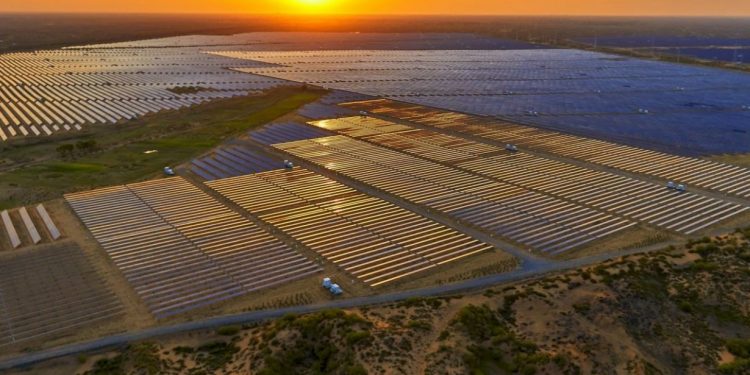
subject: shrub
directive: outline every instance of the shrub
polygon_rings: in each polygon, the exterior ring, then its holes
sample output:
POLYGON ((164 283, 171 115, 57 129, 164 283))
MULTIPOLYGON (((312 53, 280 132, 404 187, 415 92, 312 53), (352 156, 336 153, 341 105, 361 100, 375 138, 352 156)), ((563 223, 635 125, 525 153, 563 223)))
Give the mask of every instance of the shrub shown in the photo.
POLYGON ((202 345, 197 348, 198 355, 195 357, 203 366, 212 371, 215 371, 222 368, 232 360, 234 356, 239 350, 234 344, 220 341, 216 341, 202 345))
POLYGON ((745 358, 750 358, 750 340, 740 339, 731 339, 726 341, 726 345, 729 352, 738 357, 745 358))
POLYGON ((741 358, 732 362, 720 365, 718 368, 719 373, 726 374, 747 374, 750 370, 750 360, 748 359, 741 358))
POLYGON ((91 370, 84 373, 87 375, 124 375, 125 373, 123 366, 124 364, 124 358, 122 354, 112 358, 104 358, 96 361, 93 366, 91 370))
POLYGON ((587 312, 591 310, 591 305, 588 303, 576 303, 578 304, 573 304, 573 307, 576 312, 580 314, 588 313, 587 312))
POLYGON ((356 344, 369 342, 371 338, 370 332, 366 331, 354 331, 347 334, 346 337, 347 344, 351 346, 358 345, 356 344))
POLYGON ((195 352, 195 349, 191 347, 183 346, 178 346, 172 349, 175 354, 191 354, 195 352))
POLYGON ((157 344, 149 342, 144 342, 136 344, 130 346, 127 351, 127 356, 131 361, 135 370, 137 370, 136 373, 154 375, 158 374, 162 372, 162 362, 159 355, 159 347, 157 344))
POLYGON ((429 322, 420 320, 412 320, 414 321, 410 321, 407 325, 408 328, 428 331, 432 329, 432 325, 429 322))
POLYGON ((691 264, 690 269, 690 270, 698 272, 708 272, 717 270, 719 268, 719 264, 718 264, 714 262, 710 262, 699 260, 691 264))
POLYGON ((349 366, 345 369, 345 374, 348 375, 364 375, 368 374, 364 367, 360 364, 357 364, 349 366))
POLYGON ((75 148, 74 145, 70 144, 62 144, 56 148, 56 150, 60 157, 63 158, 71 157, 73 154, 75 148))
POLYGON ((450 332, 446 330, 445 330, 441 332, 437 339, 439 340, 437 341, 443 341, 450 337, 450 332))
POLYGON ((216 333, 223 336, 232 336, 238 333, 241 329, 241 327, 237 325, 231 325, 227 326, 224 326, 217 329, 216 333))

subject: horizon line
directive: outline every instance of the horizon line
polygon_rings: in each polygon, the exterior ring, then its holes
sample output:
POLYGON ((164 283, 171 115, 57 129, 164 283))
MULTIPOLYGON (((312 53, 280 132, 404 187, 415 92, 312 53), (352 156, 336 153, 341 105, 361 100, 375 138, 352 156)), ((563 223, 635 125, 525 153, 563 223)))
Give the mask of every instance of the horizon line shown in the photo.
POLYGON ((563 14, 503 13, 481 14, 474 14, 470 13, 462 14, 427 13, 406 13, 402 14, 384 13, 294 13, 266 12, 257 13, 241 12, 139 12, 77 11, 73 12, 61 11, 6 11, 0 10, 0 15, 16 15, 20 14, 29 15, 145 15, 152 16, 156 15, 167 16, 248 16, 265 17, 274 16, 297 17, 449 17, 453 18, 462 17, 575 17, 646 18, 672 18, 695 19, 720 18, 727 19, 750 19, 750 14, 734 15, 719 14, 703 15, 673 14, 583 14, 563 14))

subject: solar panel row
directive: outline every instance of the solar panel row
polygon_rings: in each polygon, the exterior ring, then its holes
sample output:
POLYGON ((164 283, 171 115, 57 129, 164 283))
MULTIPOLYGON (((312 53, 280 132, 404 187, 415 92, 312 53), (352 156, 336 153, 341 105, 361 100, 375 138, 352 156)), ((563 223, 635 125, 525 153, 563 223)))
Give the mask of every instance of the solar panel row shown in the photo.
POLYGON ((656 184, 605 172, 595 171, 571 164, 522 152, 512 152, 499 147, 427 130, 421 130, 384 120, 367 117, 350 117, 331 120, 316 121, 310 124, 368 141, 372 143, 450 165, 504 182, 633 219, 647 222, 668 229, 689 234, 750 209, 749 207, 693 193, 677 192, 656 184))
POLYGON ((492 142, 516 144, 520 147, 549 153, 625 171, 688 184, 711 190, 744 198, 750 198, 750 169, 703 159, 678 156, 639 148, 586 138, 505 122, 474 116, 386 100, 367 101, 369 102, 350 103, 351 107, 442 129, 480 137, 492 142))
POLYGON ((67 200, 157 318, 162 318, 299 278, 318 272, 320 268, 238 214, 227 208, 182 178, 171 178, 66 195, 67 200))
POLYGON ((325 177, 301 168, 295 168, 291 171, 279 170, 209 182, 208 186, 270 224, 290 235, 295 239, 368 285, 377 286, 393 282, 428 269, 493 248, 449 228, 377 198, 365 195, 325 177))
POLYGON ((469 33, 418 33, 314 32, 255 32, 230 35, 190 35, 142 40, 81 46, 68 48, 81 49, 102 48, 106 49, 151 48, 157 50, 169 47, 185 47, 198 46, 224 48, 228 46, 256 50, 304 51, 315 50, 339 50, 362 49, 390 50, 437 49, 511 49, 542 48, 542 46, 516 40, 509 40, 469 33))
MULTIPOLYGON (((62 235, 43 205, 39 203, 34 210, 29 211, 26 207, 22 207, 16 210, 3 210, 0 214, 0 225, 4 230, 0 231, 5 233, 8 243, 11 248, 34 245, 46 242, 58 240, 62 235)), ((1 232, 0 237, 3 237, 1 232)))
POLYGON ((331 133, 321 129, 312 127, 303 124, 292 122, 287 123, 275 123, 267 125, 260 129, 254 130, 248 133, 249 137, 255 141, 267 145, 297 140, 322 137, 331 135, 331 133))
POLYGON ((282 165, 282 160, 277 160, 245 147, 237 146, 225 146, 213 150, 210 155, 199 158, 192 161, 191 171, 206 180, 212 180, 277 169, 282 165))
POLYGON ((490 233, 497 234, 531 248, 550 253, 561 253, 632 226, 636 223, 505 183, 478 176, 443 165, 342 136, 329 137, 278 144, 274 147, 338 173, 349 178, 362 182, 411 202, 425 206, 471 224, 490 233))

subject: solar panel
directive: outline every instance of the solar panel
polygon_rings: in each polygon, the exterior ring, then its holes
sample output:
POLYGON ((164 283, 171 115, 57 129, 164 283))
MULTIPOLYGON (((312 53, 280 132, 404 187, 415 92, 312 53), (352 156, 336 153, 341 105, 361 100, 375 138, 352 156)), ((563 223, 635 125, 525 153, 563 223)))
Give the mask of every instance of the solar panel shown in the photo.
POLYGON ((164 318, 251 292, 308 276, 320 271, 319 267, 240 215, 224 206, 202 191, 182 178, 177 177, 66 195, 66 199, 74 210, 157 318, 164 318))
POLYGON ((406 210, 376 198, 365 195, 332 180, 302 168, 295 168, 291 171, 278 170, 208 182, 207 185, 261 219, 282 231, 368 285, 375 286, 389 284, 423 271, 493 248, 467 236, 406 210))

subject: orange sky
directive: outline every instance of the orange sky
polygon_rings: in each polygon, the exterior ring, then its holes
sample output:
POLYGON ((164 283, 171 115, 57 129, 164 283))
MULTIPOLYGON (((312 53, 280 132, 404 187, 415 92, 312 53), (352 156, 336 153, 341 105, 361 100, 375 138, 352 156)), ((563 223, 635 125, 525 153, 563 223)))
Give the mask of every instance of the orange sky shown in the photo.
POLYGON ((538 14, 561 15, 633 15, 750 16, 750 0, 124 0, 0 0, 0 12, 114 12, 187 13, 306 13, 357 14, 538 14))

